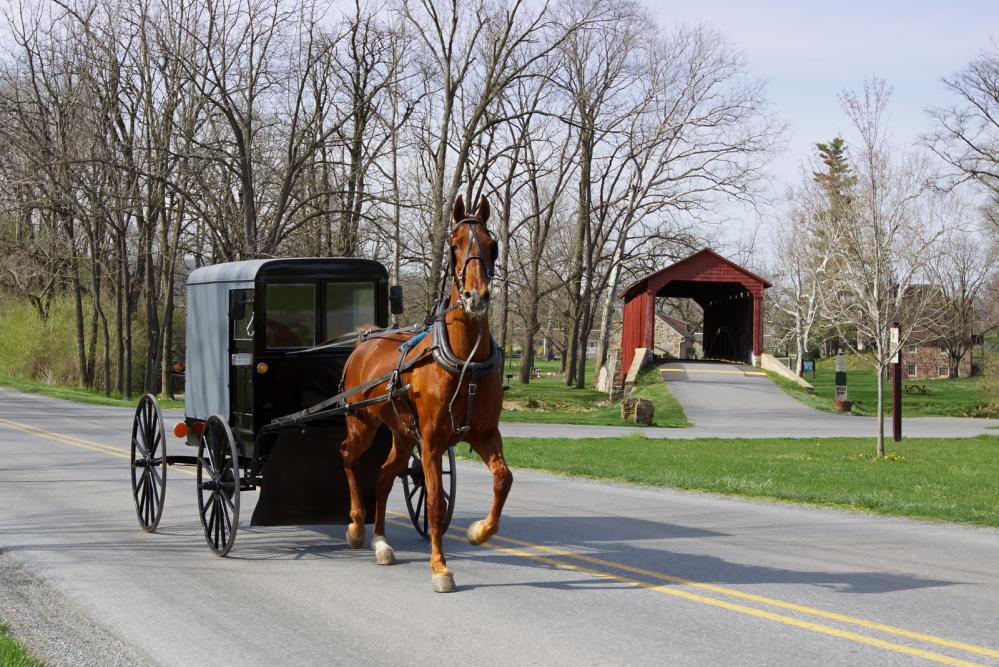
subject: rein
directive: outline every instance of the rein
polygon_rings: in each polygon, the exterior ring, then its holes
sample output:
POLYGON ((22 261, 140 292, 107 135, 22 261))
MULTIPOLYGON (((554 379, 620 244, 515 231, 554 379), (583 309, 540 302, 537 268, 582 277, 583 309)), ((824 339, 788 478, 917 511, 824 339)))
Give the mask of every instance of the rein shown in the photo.
MULTIPOLYGON (((399 346, 400 357, 394 370, 343 392, 342 383, 340 393, 309 408, 272 421, 274 427, 290 423, 299 424, 332 411, 347 411, 381 402, 389 402, 397 416, 401 418, 396 402, 402 399, 410 413, 412 432, 419 438, 417 413, 408 395, 411 385, 403 383, 401 376, 429 356, 446 372, 458 377, 457 386, 447 406, 452 428, 459 437, 469 430, 477 389, 476 377, 481 374, 497 372, 502 368, 502 354, 494 339, 490 337, 490 356, 482 361, 473 361, 481 343, 481 326, 479 326, 474 345, 467 358, 460 357, 453 351, 447 329, 446 316, 453 311, 464 308, 461 297, 467 268, 473 259, 485 265, 477 235, 472 234, 470 251, 460 273, 456 271, 455 247, 451 251, 448 264, 442 274, 439 295, 434 307, 422 326, 366 330, 348 338, 289 353, 285 356, 294 356, 326 349, 352 346, 370 339, 412 332, 414 335, 399 346), (465 377, 468 377, 468 398, 463 426, 455 427, 453 408, 465 377), (385 383, 387 394, 351 403, 345 400, 350 396, 385 383), (433 339, 433 344, 407 361, 407 357, 414 347, 428 335, 433 339), (453 282, 458 296, 456 303, 450 305, 446 291, 449 276, 453 282)), ((476 217, 465 217, 451 231, 452 236, 462 225, 483 225, 482 229, 491 237, 493 236, 476 217)), ((487 276, 492 279, 494 270, 486 267, 487 276)))

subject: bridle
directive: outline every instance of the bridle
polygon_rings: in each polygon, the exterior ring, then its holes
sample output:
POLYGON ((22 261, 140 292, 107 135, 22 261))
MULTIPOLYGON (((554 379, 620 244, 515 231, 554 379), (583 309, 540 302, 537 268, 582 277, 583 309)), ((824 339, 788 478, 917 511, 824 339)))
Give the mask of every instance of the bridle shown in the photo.
POLYGON ((459 295, 463 294, 467 269, 473 260, 477 260, 484 267, 487 278, 491 281, 495 274, 495 264, 498 254, 498 247, 494 244, 492 248, 492 254, 491 261, 487 264, 483 259, 481 245, 476 231, 479 224, 490 239, 494 238, 492 234, 481 220, 472 216, 461 219, 450 231, 448 236, 452 237, 465 225, 474 226, 469 230, 470 242, 469 254, 466 256, 460 272, 457 271, 457 259, 456 254, 457 246, 451 244, 450 257, 450 265, 447 272, 451 274, 456 289, 459 295))

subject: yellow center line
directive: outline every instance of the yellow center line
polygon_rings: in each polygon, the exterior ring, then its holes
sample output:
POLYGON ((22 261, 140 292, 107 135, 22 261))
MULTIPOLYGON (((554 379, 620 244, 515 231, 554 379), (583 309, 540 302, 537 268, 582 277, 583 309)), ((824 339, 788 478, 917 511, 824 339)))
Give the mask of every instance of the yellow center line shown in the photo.
MULTIPOLYGON (((72 446, 116 457, 131 460, 130 450, 70 436, 43 429, 27 424, 6 419, 0 417, 0 425, 19 431, 35 435, 39 435, 72 446)), ((182 468, 172 468, 172 470, 191 475, 196 475, 195 471, 182 468)))
POLYGON ((999 659, 999 650, 959 642, 886 624, 879 623, 847 615, 822 610, 717 585, 701 582, 585 555, 565 550, 530 543, 497 534, 493 539, 559 556, 674 583, 793 611, 909 638, 999 659))
MULTIPOLYGON (((875 638, 755 608, 701 595, 673 587, 650 583, 530 553, 521 549, 494 545, 487 542, 481 545, 492 550, 518 557, 543 563, 559 569, 582 573, 598 578, 612 581, 731 611, 756 617, 815 632, 943 664, 967 667, 976 667, 980 664, 950 656, 875 638)), ((465 531, 468 527, 451 524, 455 528, 465 531)), ((390 522, 401 526, 409 525, 400 521, 390 522)), ((540 546, 523 543, 531 548, 540 546)), ((620 563, 613 566, 620 569, 620 563)))
MULTIPOLYGON (((505 547, 487 543, 480 545, 492 550, 543 563, 561 569, 573 571, 744 614, 868 645, 949 665, 972 665, 977 664, 948 656, 750 607, 660 584, 655 584, 525 551, 529 549, 599 566, 699 589, 870 629, 991 657, 999 658, 999 651, 832 612, 825 611, 767 597, 584 555, 569 551, 497 535, 492 540, 514 544, 524 548, 505 547)), ((131 458, 127 450, 50 431, 19 422, 0 418, 0 425, 19 431, 43 436, 61 443, 121 458, 131 458)), ((406 514, 390 511, 391 515, 408 518, 406 514)), ((395 525, 408 526, 405 522, 390 520, 395 525)), ((467 527, 451 524, 455 528, 465 532, 467 527)), ((192 471, 180 468, 181 473, 196 474, 192 471)))
POLYGON ((661 368, 661 372, 684 373, 720 374, 735 374, 747 376, 766 376, 766 372, 756 371, 730 370, 687 369, 681 368, 661 368))

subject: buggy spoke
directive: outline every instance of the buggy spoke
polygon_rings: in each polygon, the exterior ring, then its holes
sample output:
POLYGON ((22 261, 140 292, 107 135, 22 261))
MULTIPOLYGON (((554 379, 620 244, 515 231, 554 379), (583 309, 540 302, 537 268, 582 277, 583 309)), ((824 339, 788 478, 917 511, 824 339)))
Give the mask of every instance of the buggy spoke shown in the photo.
POLYGON ((235 507, 230 497, 224 492, 220 492, 218 495, 222 498, 223 502, 228 506, 229 510, 233 512, 235 511, 235 507))
POLYGON ((149 458, 146 450, 144 446, 139 441, 138 434, 132 438, 132 442, 133 446, 137 449, 142 458, 146 459, 149 458))
POLYGON ((209 511, 214 505, 214 498, 218 491, 213 491, 209 497, 207 502, 205 503, 201 512, 202 518, 204 518, 205 513, 209 511))
POLYGON ((206 535, 210 541, 215 528, 217 508, 217 504, 213 500, 211 504, 211 511, 209 517, 207 525, 207 530, 206 535))
POLYGON ((138 481, 135 485, 133 489, 133 495, 136 499, 138 501, 140 494, 144 488, 147 482, 144 470, 139 477, 138 481))
POLYGON ((149 466, 144 469, 148 470, 152 478, 153 483, 155 488, 163 485, 164 483, 157 468, 159 466, 149 466))
POLYGON ((221 539, 221 531, 222 517, 218 516, 221 513, 219 497, 216 495, 216 505, 217 511, 215 519, 215 543, 217 548, 221 547, 223 543, 221 539))

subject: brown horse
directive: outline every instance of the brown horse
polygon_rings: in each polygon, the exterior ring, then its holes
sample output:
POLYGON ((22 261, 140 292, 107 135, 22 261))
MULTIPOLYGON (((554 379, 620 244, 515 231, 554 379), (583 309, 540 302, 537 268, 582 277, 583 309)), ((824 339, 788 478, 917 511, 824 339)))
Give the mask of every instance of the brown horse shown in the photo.
POLYGON ((370 445, 380 422, 393 431, 393 446, 377 478, 374 531, 371 543, 378 564, 387 565, 395 563, 394 553, 385 538, 386 503, 396 477, 404 470, 414 447, 419 444, 427 495, 426 509, 430 528, 432 583, 435 592, 452 592, 455 588, 454 577, 447 567, 442 549, 445 509, 442 482, 442 454, 461 439, 469 443, 493 473, 494 500, 487 517, 470 525, 466 536, 473 545, 484 543, 498 531, 501 513, 513 479, 502 454, 502 441, 498 428, 503 395, 498 355, 490 334, 488 319, 489 286, 498 247, 486 228, 490 210, 483 196, 474 215, 467 217, 461 196, 457 197, 453 210, 454 225, 450 233, 450 298, 437 314, 439 320, 431 333, 403 353, 399 346, 413 337, 412 333, 400 333, 371 339, 358 345, 347 362, 343 383, 344 392, 398 369, 403 369, 387 390, 385 382, 352 395, 351 402, 382 395, 388 390, 411 385, 410 389, 391 401, 359 408, 347 416, 347 436, 340 447, 351 496, 351 523, 347 530, 347 542, 354 548, 363 548, 365 535, 365 511, 356 475, 359 458, 370 445), (477 394, 469 396, 470 379, 477 385, 477 394))

